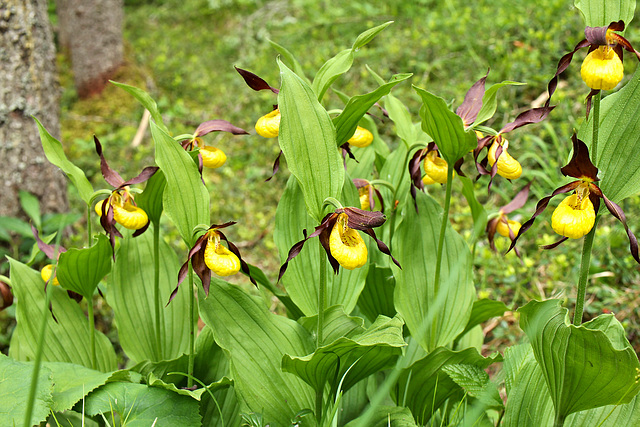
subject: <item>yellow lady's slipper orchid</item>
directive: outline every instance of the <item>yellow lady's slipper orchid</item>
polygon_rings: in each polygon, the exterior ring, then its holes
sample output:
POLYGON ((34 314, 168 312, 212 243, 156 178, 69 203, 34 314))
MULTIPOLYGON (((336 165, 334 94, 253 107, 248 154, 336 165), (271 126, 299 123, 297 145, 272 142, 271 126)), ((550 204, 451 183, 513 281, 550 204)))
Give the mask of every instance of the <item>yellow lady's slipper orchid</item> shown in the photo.
POLYGON ((448 164, 443 158, 439 157, 437 151, 433 150, 428 152, 424 160, 423 164, 426 176, 423 179, 423 183, 427 185, 435 183, 445 184, 447 181, 447 174, 448 164))
POLYGON ((367 248, 362 238, 356 230, 348 227, 348 217, 346 213, 341 213, 338 218, 330 234, 329 245, 331 254, 341 266, 349 270, 361 267, 367 262, 367 248))
POLYGON ((581 198, 578 194, 574 193, 564 199, 554 211, 552 215, 552 227, 555 232, 563 236, 575 239, 583 237, 591 231, 595 222, 595 214, 594 207, 588 195, 581 198))
MULTIPOLYGON (((51 264, 47 264, 42 268, 41 273, 41 277, 45 283, 49 282, 50 279, 53 272, 53 267, 55 267, 51 264)), ((54 276, 50 283, 55 286, 59 286, 60 284, 56 276, 54 276)))
POLYGON ((372 143, 373 139, 373 134, 368 130, 358 125, 354 134, 347 142, 351 145, 356 147, 363 148, 368 146, 372 143))
POLYGON ((255 126, 256 132, 260 135, 266 138, 274 138, 278 136, 281 117, 279 109, 276 109, 271 112, 259 118, 255 126))
POLYGON ((147 225, 149 221, 148 217, 145 211, 133 204, 133 197, 129 191, 128 186, 121 189, 114 191, 109 198, 105 201, 100 202, 95 205, 95 212, 102 217, 103 204, 106 203, 105 212, 109 210, 109 205, 113 210, 113 220, 128 229, 135 230, 141 229, 147 225))
POLYGON ((214 231, 209 234, 205 249, 204 258, 205 263, 208 268, 219 276, 228 276, 236 274, 240 271, 241 266, 239 258, 227 248, 221 244, 219 233, 214 231))
POLYGON ((502 176, 508 179, 516 179, 520 177, 522 173, 522 168, 519 162, 512 157, 507 151, 510 142, 503 138, 496 138, 490 148, 487 157, 489 163, 492 168, 496 161, 496 152, 499 145, 502 145, 502 152, 498 158, 497 163, 497 173, 502 176), (501 139, 502 143, 497 140, 501 139))
POLYGON ((516 237, 521 227, 521 223, 517 221, 513 220, 506 220, 506 223, 501 220, 497 222, 496 231, 497 233, 504 237, 510 237, 509 229, 516 237))
POLYGON ((583 61, 581 68, 581 75, 582 79, 591 89, 598 90, 612 90, 622 80, 624 72, 624 68, 620 58, 610 46, 601 46, 588 54, 583 61))
POLYGON ((215 147, 206 145, 201 147, 199 153, 201 154, 203 162, 203 166, 209 168, 213 169, 218 168, 224 165, 227 159, 226 154, 221 150, 215 147))

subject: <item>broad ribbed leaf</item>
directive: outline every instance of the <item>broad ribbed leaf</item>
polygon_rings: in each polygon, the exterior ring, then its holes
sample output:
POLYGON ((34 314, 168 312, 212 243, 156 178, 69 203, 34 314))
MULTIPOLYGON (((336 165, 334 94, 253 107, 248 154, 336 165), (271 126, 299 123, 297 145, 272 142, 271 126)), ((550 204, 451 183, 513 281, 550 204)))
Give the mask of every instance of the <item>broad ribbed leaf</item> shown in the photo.
POLYGON ((475 348, 457 352, 439 346, 426 357, 414 363, 402 372, 395 389, 394 401, 398 404, 410 408, 419 425, 426 425, 433 413, 451 397, 462 390, 442 369, 446 365, 462 364, 471 365, 484 370, 497 359, 495 358, 483 358, 475 348))
MULTIPOLYGON (((316 315, 318 311, 317 304, 318 281, 320 270, 320 256, 326 257, 325 251, 321 249, 318 238, 314 238, 307 241, 299 255, 290 262, 286 272, 282 278, 282 282, 291 299, 307 317, 316 315)), ((274 240, 280 254, 281 262, 285 260, 290 249, 294 244, 303 239, 303 232, 305 228, 309 235, 319 223, 307 215, 301 189, 294 177, 290 177, 285 190, 276 210, 276 222, 274 234, 274 240)), ((325 270, 327 275, 326 306, 342 305, 347 313, 351 312, 355 306, 359 295, 363 288, 367 273, 367 265, 351 271, 341 268, 338 275, 334 274, 328 262, 325 270)), ((342 201, 345 206, 359 206, 359 200, 354 185, 348 182, 345 186, 345 195, 342 201)), ((370 238, 363 236, 365 242, 370 238)))
POLYGON ((412 74, 397 74, 392 77, 389 82, 382 85, 377 89, 366 94, 353 96, 346 104, 341 114, 332 120, 336 128, 336 139, 338 147, 343 144, 352 137, 360 120, 369 109, 384 96, 389 94, 392 88, 399 83, 406 80, 412 76, 412 74))
MULTIPOLYGON (((364 321, 361 317, 349 316, 344 312, 342 306, 333 306, 325 309, 323 324, 323 343, 331 343, 343 337, 351 338, 354 336, 362 334, 365 330, 364 321)), ((317 327, 318 315, 307 317, 303 317, 297 320, 311 335, 317 334, 317 327)))
POLYGON ((120 343, 127 356, 135 363, 147 360, 157 361, 174 359, 188 351, 188 333, 189 329, 188 310, 188 286, 181 286, 175 298, 167 305, 169 297, 177 282, 177 275, 180 265, 172 249, 161 238, 159 252, 159 294, 161 334, 160 355, 157 350, 155 328, 153 235, 150 231, 134 238, 127 234, 121 243, 109 282, 107 298, 114 311, 120 343))
POLYGON ((429 352, 450 342, 464 330, 468 322, 475 295, 475 291, 472 281, 472 266, 470 250, 462 237, 447 223, 443 251, 440 282, 438 286, 434 283, 437 247, 443 214, 440 206, 432 197, 418 191, 416 200, 419 213, 412 207, 407 207, 404 212, 404 217, 394 236, 393 243, 394 255, 403 267, 408 266, 401 270, 392 265, 396 281, 394 299, 396 310, 401 314, 414 338, 429 352))
POLYGON ((465 131, 464 125, 461 118, 451 111, 443 99, 414 86, 414 88, 421 98, 423 103, 419 113, 422 118, 422 129, 434 140, 437 145, 441 155, 452 166, 455 162, 477 146, 477 138, 473 130, 465 131))
POLYGON ((159 221, 163 210, 163 194, 166 184, 166 180, 161 170, 158 170, 147 182, 144 191, 136 199, 138 206, 146 212, 151 222, 155 223, 159 221))
POLYGON ((503 302, 486 299, 481 299, 473 302, 473 304, 470 318, 464 330, 460 335, 463 335, 474 327, 494 317, 502 316, 504 312, 510 310, 503 302))
POLYGON ((342 337, 319 348, 311 354, 305 356, 297 357, 285 354, 282 360, 282 369, 286 372, 294 373, 316 390, 323 388, 328 380, 332 390, 336 390, 341 380, 342 384, 341 390, 345 391, 361 380, 376 372, 393 366, 395 360, 402 352, 402 347, 406 346, 402 336, 402 330, 403 322, 397 318, 392 319, 385 316, 379 316, 377 320, 364 332, 348 337, 342 337))
POLYGON ((562 418, 572 413, 611 404, 629 403, 640 389, 636 377, 640 364, 633 349, 627 340, 623 328, 613 315, 602 315, 578 327, 568 323, 568 310, 561 307, 559 300, 549 300, 544 302, 532 301, 517 311, 521 314, 521 327, 530 339, 536 359, 540 366, 547 383, 556 412, 562 418))
POLYGON ((314 408, 315 394, 310 387, 294 375, 282 371, 280 365, 283 354, 304 355, 313 352, 314 346, 311 336, 303 327, 293 320, 272 314, 268 310, 262 303, 244 293, 242 289, 212 277, 209 296, 205 299, 203 292, 199 292, 199 305, 202 318, 213 332, 216 341, 228 354, 231 365, 231 375, 234 380, 236 394, 246 405, 250 412, 262 413, 273 426, 287 426, 295 415, 304 408, 314 408))
POLYGON ((321 101, 327 90, 339 76, 347 72, 352 67, 354 56, 354 51, 351 49, 347 49, 342 51, 326 62, 325 62, 316 75, 311 86, 314 93, 317 94, 317 99, 321 101))
POLYGON ((497 93, 499 89, 505 86, 510 85, 523 85, 526 83, 522 83, 513 81, 505 81, 493 85, 484 93, 482 101, 482 106, 474 122, 471 126, 472 128, 480 124, 493 117, 497 107, 497 93))
MULTIPOLYGON (((598 184, 608 198, 615 203, 619 203, 624 199, 640 192, 640 156, 627 154, 640 152, 640 122, 634 118, 640 116, 640 71, 637 69, 632 79, 619 91, 603 99, 601 108, 598 146, 597 165, 600 171, 599 175, 602 180, 598 184)), ((588 122, 584 122, 580 129, 578 136, 592 150, 592 129, 593 113, 588 122)))
POLYGON ((286 158, 288 167, 300 184, 309 213, 319 223, 322 217, 322 205, 327 197, 338 198, 343 185, 345 175, 342 158, 336 145, 335 129, 327 112, 318 102, 309 86, 283 64, 279 61, 282 78, 282 85, 278 98, 278 102, 282 117, 280 126, 279 143, 286 158))
POLYGON ((45 155, 50 162, 61 169, 73 183, 77 190, 81 198, 86 204, 90 203, 93 192, 93 187, 86 177, 83 171, 67 159, 61 143, 50 134, 36 118, 34 118, 38 128, 42 145, 45 155))
MULTIPOLYGON (((76 364, 56 362, 45 362, 44 365, 51 373, 54 385, 53 388, 53 403, 51 407, 51 411, 62 412, 71 409, 75 403, 76 403, 93 390, 107 382, 110 378, 114 377, 114 373, 110 372, 106 373, 90 369, 76 364)), ((128 375, 122 371, 117 371, 114 379, 120 379, 128 375)))
POLYGON ((580 11, 586 26, 595 27, 607 26, 612 22, 620 20, 624 21, 627 27, 633 18, 636 4, 636 0, 575 0, 574 5, 580 11))
MULTIPOLYGON (((19 262, 9 258, 12 283, 12 290, 17 301, 16 314, 17 325, 11 343, 9 356, 25 360, 34 360, 39 336, 38 329, 43 315, 47 316, 43 357, 44 361, 66 362, 91 367, 90 337, 87 319, 79 305, 67 295, 66 291, 57 286, 52 288, 51 311, 44 306, 45 300, 44 284, 38 272, 19 262), (55 315, 56 320, 53 319, 51 312, 55 315)), ((103 372, 116 370, 116 358, 114 350, 108 338, 99 331, 95 331, 96 357, 96 369, 103 372)))
POLYGON ((393 301, 393 297, 395 286, 395 280, 392 271, 389 267, 382 267, 375 265, 370 265, 364 289, 361 293, 357 303, 360 310, 372 323, 378 315, 381 314, 390 317, 394 316, 396 312, 393 301))
MULTIPOLYGON (((16 361, 0 353, 0 426, 22 426, 26 415, 26 402, 28 401, 34 364, 16 361)), ((52 398, 53 383, 50 370, 45 367, 41 367, 38 377, 38 381, 30 425, 38 425, 46 419, 54 402, 52 398)))
POLYGON ((209 193, 202 181, 196 164, 191 157, 179 144, 157 125, 151 121, 151 131, 156 147, 156 161, 163 172, 166 179, 166 185, 163 195, 163 203, 164 209, 169 217, 176 226, 183 240, 190 246, 194 243, 193 229, 200 224, 209 224, 209 206, 210 198, 209 193))
POLYGON ((90 301, 97 286, 100 282, 111 270, 112 248, 108 238, 102 234, 93 237, 98 241, 92 247, 82 249, 72 248, 60 254, 56 275, 62 287, 80 294, 90 301))
POLYGON ((134 426, 165 426, 197 427, 201 426, 201 418, 198 408, 198 402, 190 397, 177 394, 173 392, 156 387, 151 387, 141 384, 133 384, 124 382, 108 383, 90 394, 86 400, 84 408, 87 415, 93 416, 104 413, 106 419, 111 420, 111 414, 118 414, 121 420, 126 420, 127 425, 134 426))
POLYGON ((362 427, 364 421, 368 427, 387 427, 391 426, 396 427, 418 427, 409 409, 398 406, 377 406, 371 416, 367 416, 366 420, 362 418, 357 418, 345 425, 345 427, 362 427))
POLYGON ((156 103, 147 92, 139 88, 122 83, 111 81, 114 85, 126 91, 134 97, 148 110, 156 125, 161 128, 164 132, 169 133, 169 131, 163 122, 162 117, 159 111, 156 103))
POLYGON ((465 364, 452 364, 442 367, 443 371, 459 386, 464 389, 467 395, 478 399, 486 406, 499 410, 503 408, 503 403, 496 385, 491 381, 487 372, 478 366, 465 364))

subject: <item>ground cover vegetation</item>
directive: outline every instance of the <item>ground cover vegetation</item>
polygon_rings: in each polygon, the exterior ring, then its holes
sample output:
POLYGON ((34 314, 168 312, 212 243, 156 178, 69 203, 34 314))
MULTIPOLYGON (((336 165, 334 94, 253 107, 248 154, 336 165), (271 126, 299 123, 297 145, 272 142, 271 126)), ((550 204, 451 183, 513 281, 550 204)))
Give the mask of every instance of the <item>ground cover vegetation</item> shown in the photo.
MULTIPOLYGON (((23 410, 8 415, 7 422, 95 423, 109 425, 629 425, 638 423, 637 294, 637 166, 628 155, 639 145, 633 122, 626 119, 638 108, 636 65, 634 3, 579 2, 585 21, 569 2, 520 3, 394 2, 374 7, 364 1, 335 6, 302 1, 130 2, 127 6, 128 66, 101 98, 77 101, 72 91, 65 91, 62 145, 39 126, 47 157, 68 175, 76 215, 40 219, 37 204, 26 193, 21 202, 36 225, 12 240, 9 278, 17 302, 2 314, 6 322, 17 319, 6 358, 1 359, 7 379, 31 378, 16 393, 5 380, 0 392, 30 402, 23 410), (585 51, 555 80, 556 62, 580 41, 584 33, 600 65, 579 70, 585 51), (130 146, 144 108, 151 113, 148 136, 130 146), (555 188, 566 207, 542 212, 555 188), (61 230, 71 222, 75 232, 63 242, 61 230), (272 176, 276 156, 283 166, 272 176), (50 265, 39 273, 28 267, 50 265), (589 93, 589 121, 584 100, 589 93)), ((64 57, 60 57, 62 79, 69 78, 64 57)))

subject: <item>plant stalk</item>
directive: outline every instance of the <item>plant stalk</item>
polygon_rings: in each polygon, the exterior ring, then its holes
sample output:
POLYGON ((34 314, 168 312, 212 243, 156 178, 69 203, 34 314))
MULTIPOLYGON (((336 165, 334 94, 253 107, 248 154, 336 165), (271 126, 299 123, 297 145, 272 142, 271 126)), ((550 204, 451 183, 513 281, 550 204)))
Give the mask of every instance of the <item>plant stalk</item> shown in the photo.
POLYGON ((91 220, 91 204, 88 204, 87 207, 87 247, 91 247, 91 237, 92 233, 91 220))
POLYGON ((153 224, 154 230, 153 236, 154 252, 154 302, 155 324, 155 331, 156 351, 157 355, 156 360, 158 361, 162 360, 162 352, 160 314, 160 305, 159 272, 160 263, 159 256, 159 221, 155 221, 153 224))
POLYGON ((565 423, 565 417, 560 415, 556 414, 554 421, 554 427, 563 427, 565 423))
MULTIPOLYGON (((326 270, 327 258, 321 243, 320 244, 320 263, 320 272, 318 292, 318 315, 316 340, 316 347, 318 348, 322 346, 323 340, 323 334, 325 302, 325 298, 327 277, 326 270)), ((316 392, 316 417, 319 422, 322 417, 324 383, 316 392)))
POLYGON ((440 277, 444 242, 445 238, 446 226, 449 220, 448 221, 452 191, 453 169, 453 165, 448 163, 446 188, 445 203, 437 250, 437 256, 435 272, 434 291, 434 295, 438 295, 440 284, 440 277))
POLYGON ((91 367, 95 370, 96 368, 96 358, 95 335, 95 324, 93 303, 92 298, 87 298, 87 309, 88 323, 90 338, 91 367))
POLYGON ((193 268, 190 261, 188 270, 189 280, 189 319, 190 317, 189 326, 189 345, 188 368, 188 387, 192 387, 193 385, 194 358, 195 348, 195 327, 196 319, 194 319, 194 309, 195 301, 194 291, 193 268))
POLYGON ((591 159, 594 165, 597 167, 597 158, 598 152, 597 148, 599 135, 599 119, 600 111, 601 95, 601 91, 597 91, 599 92, 593 96, 593 110, 592 114, 593 128, 592 144, 590 152, 591 154, 591 159))
POLYGON ((43 309, 43 316, 38 331, 38 337, 37 346, 29 393, 23 426, 28 427, 32 426, 31 419, 35 400, 35 396, 37 388, 39 372, 41 367, 47 321, 48 319, 47 315, 49 307, 53 285, 47 282, 47 289, 45 293, 45 303, 43 309))

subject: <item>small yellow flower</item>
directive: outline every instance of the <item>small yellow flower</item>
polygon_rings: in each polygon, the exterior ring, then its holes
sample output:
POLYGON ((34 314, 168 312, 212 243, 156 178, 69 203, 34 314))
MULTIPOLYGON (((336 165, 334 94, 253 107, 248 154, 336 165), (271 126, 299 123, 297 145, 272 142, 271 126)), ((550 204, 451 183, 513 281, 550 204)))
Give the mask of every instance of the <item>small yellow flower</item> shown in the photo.
POLYGON ((488 161, 491 167, 496 163, 496 152, 499 145, 502 145, 502 152, 498 158, 497 173, 502 176, 508 179, 516 179, 520 177, 522 173, 522 168, 519 162, 512 157, 507 151, 509 143, 506 139, 500 137, 495 139, 488 152, 488 161), (502 143, 498 141, 500 139, 502 143))
POLYGON ((255 125, 255 129, 258 134, 266 138, 274 138, 278 136, 281 117, 279 109, 276 109, 271 112, 259 118, 255 125))
POLYGON ((620 58, 610 46, 601 46, 588 54, 583 61, 581 68, 581 77, 588 87, 595 90, 612 90, 622 80, 624 72, 623 64, 620 58))
POLYGON ((595 211, 587 191, 587 195, 580 196, 579 194, 575 193, 565 198, 554 211, 552 215, 552 227, 554 231, 560 235, 570 238, 575 239, 581 238, 590 232, 593 227, 595 220, 595 211))
POLYGON ((221 150, 215 147, 205 145, 200 148, 200 153, 202 157, 203 162, 203 166, 209 168, 213 169, 218 168, 224 165, 227 159, 226 154, 221 150))
MULTIPOLYGON (((49 265, 44 266, 41 271, 41 276, 44 282, 47 283, 50 279, 53 272, 53 265, 51 264, 47 264, 49 265)), ((57 277, 54 276, 50 283, 56 286, 60 285, 59 281, 58 281, 57 277)))
MULTIPOLYGON (((108 210, 109 205, 113 206, 114 220, 126 228, 133 230, 138 230, 146 226, 149 221, 148 217, 145 211, 133 204, 133 197, 126 187, 124 189, 115 191, 111 195, 108 200, 106 209, 108 210), (123 194, 119 194, 121 190, 123 194)), ((102 214, 102 207, 104 202, 102 201, 95 204, 95 211, 100 217, 102 214)))
POLYGON ((422 178, 425 185, 429 185, 435 183, 445 184, 447 181, 447 174, 448 164, 443 158, 439 157, 437 151, 429 151, 424 160, 424 168, 426 176, 422 178))
POLYGON ((370 210, 370 206, 369 185, 364 186, 366 187, 362 187, 358 189, 361 206, 360 206, 362 210, 370 210))
POLYGON ((341 213, 338 218, 330 234, 329 245, 331 254, 341 266, 349 270, 361 267, 367 262, 367 247, 362 238, 357 231, 347 226, 348 218, 347 213, 341 213))
POLYGON ((207 242, 204 254, 204 260, 207 267, 219 276, 228 276, 236 274, 240 271, 241 265, 239 258, 227 248, 221 244, 219 232, 214 231, 210 231, 207 242))
POLYGON ((504 237, 510 237, 509 230, 510 229, 515 237, 517 235, 521 227, 521 223, 517 221, 513 220, 505 220, 508 222, 506 223, 500 219, 497 224, 496 229, 497 233, 504 237))
POLYGON ((373 140, 373 134, 368 130, 362 127, 357 126, 356 130, 353 136, 347 141, 350 145, 361 148, 369 146, 373 140))

